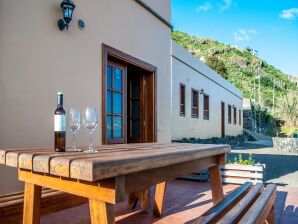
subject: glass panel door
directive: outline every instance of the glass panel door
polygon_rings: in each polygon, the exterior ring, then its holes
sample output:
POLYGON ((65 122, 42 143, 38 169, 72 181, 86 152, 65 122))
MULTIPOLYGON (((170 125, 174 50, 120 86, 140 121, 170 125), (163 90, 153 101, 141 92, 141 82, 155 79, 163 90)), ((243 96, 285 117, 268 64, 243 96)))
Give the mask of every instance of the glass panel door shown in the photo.
POLYGON ((125 130, 124 124, 125 110, 125 83, 126 77, 125 75, 126 69, 123 65, 111 62, 109 62, 107 67, 106 90, 106 129, 107 143, 125 143, 125 134, 124 130, 125 130))

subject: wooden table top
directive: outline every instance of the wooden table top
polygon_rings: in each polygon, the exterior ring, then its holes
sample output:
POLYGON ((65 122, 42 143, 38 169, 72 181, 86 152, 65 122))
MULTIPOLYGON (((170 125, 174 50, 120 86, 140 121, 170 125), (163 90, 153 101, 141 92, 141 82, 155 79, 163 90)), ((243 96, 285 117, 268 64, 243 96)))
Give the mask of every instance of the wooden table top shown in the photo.
POLYGON ((71 178, 88 181, 97 181, 99 180, 137 172, 185 162, 201 158, 227 153, 230 149, 230 145, 217 145, 195 144, 173 143, 164 144, 156 143, 144 143, 140 144, 129 144, 103 145, 95 147, 99 152, 95 153, 71 152, 55 153, 53 148, 0 149, 0 164, 5 164, 9 166, 17 167, 42 173, 55 175, 55 176, 71 178))

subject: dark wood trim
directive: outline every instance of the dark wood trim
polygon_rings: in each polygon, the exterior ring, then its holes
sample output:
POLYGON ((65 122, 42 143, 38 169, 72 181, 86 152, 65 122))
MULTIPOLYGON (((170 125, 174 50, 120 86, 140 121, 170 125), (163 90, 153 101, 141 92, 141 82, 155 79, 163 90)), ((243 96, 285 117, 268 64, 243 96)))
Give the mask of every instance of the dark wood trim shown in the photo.
POLYGON ((154 142, 157 142, 157 77, 156 79, 157 73, 157 67, 141 60, 123 52, 105 44, 102 44, 102 144, 107 144, 106 127, 106 93, 107 89, 106 88, 106 68, 108 64, 108 57, 112 57, 119 61, 137 66, 147 71, 152 73, 154 81, 153 80, 154 96, 154 131, 153 129, 154 137, 154 142))
POLYGON ((200 94, 198 90, 193 88, 191 88, 191 117, 194 118, 199 118, 199 107, 200 109, 199 104, 200 100, 199 99, 200 94), (193 114, 193 92, 196 92, 197 94, 197 114, 193 114))
POLYGON ((163 17, 149 6, 143 1, 141 0, 134 0, 147 10, 153 15, 165 24, 170 28, 173 29, 173 25, 169 22, 163 17))
POLYGON ((210 118, 210 95, 205 93, 203 93, 203 119, 205 120, 209 120, 210 118), (208 96, 208 116, 207 118, 204 114, 205 109, 204 111, 205 107, 205 98, 204 100, 205 96, 208 96))
POLYGON ((180 116, 185 117, 186 115, 186 88, 185 84, 181 83, 180 82, 179 89, 179 112, 180 116), (184 103, 183 105, 184 109, 182 113, 181 106, 181 98, 182 100, 181 89, 183 86, 184 88, 184 103))
POLYGON ((221 101, 221 137, 224 138, 225 136, 225 102, 221 101))

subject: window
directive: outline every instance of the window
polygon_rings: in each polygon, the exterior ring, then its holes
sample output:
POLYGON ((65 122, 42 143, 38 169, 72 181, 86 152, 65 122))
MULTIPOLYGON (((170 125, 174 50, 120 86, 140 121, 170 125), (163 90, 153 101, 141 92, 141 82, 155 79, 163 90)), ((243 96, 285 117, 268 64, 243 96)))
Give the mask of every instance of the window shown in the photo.
POLYGON ((204 94, 203 99, 203 118, 207 120, 209 120, 209 96, 204 94))
POLYGON ((233 111, 234 115, 234 125, 236 125, 237 121, 237 117, 236 113, 237 113, 236 107, 234 107, 234 113, 233 111))
POLYGON ((198 108, 199 102, 199 96, 198 98, 199 94, 198 91, 192 89, 192 104, 191 109, 192 113, 192 117, 196 117, 195 118, 199 117, 199 112, 198 108))
POLYGON ((228 123, 231 124, 231 105, 228 105, 228 123))
POLYGON ((185 116, 185 85, 181 84, 180 85, 180 114, 181 116, 185 116))
POLYGON ((241 110, 239 108, 239 125, 241 125, 241 121, 242 117, 241 114, 241 110))

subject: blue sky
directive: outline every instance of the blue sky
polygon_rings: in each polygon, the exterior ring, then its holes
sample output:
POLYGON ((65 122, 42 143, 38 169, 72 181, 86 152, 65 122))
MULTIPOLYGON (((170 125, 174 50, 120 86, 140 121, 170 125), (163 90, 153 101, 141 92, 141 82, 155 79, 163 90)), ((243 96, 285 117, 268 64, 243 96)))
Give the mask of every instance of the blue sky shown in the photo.
POLYGON ((175 30, 186 32, 190 34, 214 39, 227 44, 236 45, 244 48, 248 46, 258 51, 261 58, 278 68, 287 74, 298 76, 298 0, 172 0, 172 21, 175 30))

